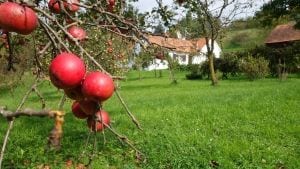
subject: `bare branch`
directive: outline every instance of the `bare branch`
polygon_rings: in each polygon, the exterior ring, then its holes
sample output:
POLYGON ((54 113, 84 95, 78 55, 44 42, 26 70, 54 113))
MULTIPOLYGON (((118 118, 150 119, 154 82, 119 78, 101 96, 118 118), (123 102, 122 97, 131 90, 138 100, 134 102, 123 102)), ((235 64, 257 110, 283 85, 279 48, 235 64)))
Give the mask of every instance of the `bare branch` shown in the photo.
POLYGON ((45 26, 55 37, 58 41, 65 49, 66 50, 69 52, 71 52, 69 48, 67 46, 58 35, 58 33, 51 28, 48 24, 43 21, 44 20, 39 19, 39 22, 44 25, 45 25, 45 26))
POLYGON ((130 141, 127 137, 120 134, 116 131, 110 126, 104 123, 103 123, 105 126, 107 128, 115 135, 117 136, 119 140, 120 140, 128 145, 140 155, 144 157, 145 157, 142 152, 135 147, 132 142, 133 141, 130 141))
MULTIPOLYGON (((0 157, 0 169, 1 169, 2 165, 2 161, 3 161, 4 154, 8 140, 10 133, 13 127, 14 122, 14 118, 13 118, 11 119, 10 120, 9 125, 6 132, 2 146, 0 157)), ((31 93, 34 87, 37 85, 38 79, 36 79, 33 84, 25 94, 22 99, 16 111, 17 112, 21 109, 27 99, 31 93)))
POLYGON ((37 111, 27 108, 22 111, 18 111, 14 112, 3 109, 0 108, 0 115, 1 115, 6 118, 9 119, 17 118, 21 116, 28 116, 45 117, 54 117, 56 113, 56 111, 46 110, 37 111))
POLYGON ((42 109, 44 109, 46 105, 45 99, 44 98, 40 92, 37 88, 37 86, 34 86, 33 89, 34 92, 36 93, 40 100, 42 104, 42 109))
POLYGON ((118 91, 119 90, 115 90, 115 92, 118 98, 125 109, 127 113, 131 119, 134 124, 141 130, 142 130, 142 128, 140 124, 135 117, 131 112, 127 106, 127 104, 126 104, 118 91))

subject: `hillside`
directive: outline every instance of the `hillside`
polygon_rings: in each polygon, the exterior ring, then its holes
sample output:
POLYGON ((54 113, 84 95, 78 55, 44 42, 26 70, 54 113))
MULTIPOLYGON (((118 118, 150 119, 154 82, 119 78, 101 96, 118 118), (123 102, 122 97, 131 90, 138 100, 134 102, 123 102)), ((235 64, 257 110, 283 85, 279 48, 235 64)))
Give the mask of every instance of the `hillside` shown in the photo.
POLYGON ((251 48, 257 45, 261 45, 263 44, 265 39, 270 31, 270 30, 256 28, 252 28, 250 29, 241 29, 229 30, 225 32, 225 36, 222 43, 223 51, 226 52, 238 51, 251 48))

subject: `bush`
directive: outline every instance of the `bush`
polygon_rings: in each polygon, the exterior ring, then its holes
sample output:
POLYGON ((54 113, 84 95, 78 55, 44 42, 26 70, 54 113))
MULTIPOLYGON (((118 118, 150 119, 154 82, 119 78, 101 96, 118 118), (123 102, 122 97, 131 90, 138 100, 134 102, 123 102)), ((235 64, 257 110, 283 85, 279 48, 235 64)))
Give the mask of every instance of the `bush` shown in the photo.
POLYGON ((186 78, 190 80, 202 79, 203 77, 203 76, 200 70, 200 65, 198 64, 191 64, 193 65, 189 65, 186 70, 189 70, 190 72, 190 73, 186 75, 186 78))
MULTIPOLYGON (((232 76, 237 76, 239 72, 240 74, 239 65, 239 60, 237 56, 233 53, 227 53, 221 58, 215 58, 214 61, 214 65, 215 71, 218 77, 218 79, 222 78, 223 79, 228 79, 228 75, 230 74, 232 76)), ((202 79, 206 77, 207 77, 209 80, 210 76, 209 64, 207 60, 199 65, 192 65, 186 66, 185 70, 187 70, 191 72, 192 73, 187 74, 186 77, 188 79, 202 79)))
POLYGON ((240 60, 240 68, 243 73, 251 80, 259 79, 262 78, 266 77, 269 73, 269 69, 268 64, 269 66, 269 61, 268 61, 261 57, 255 58, 253 58, 253 57, 249 55, 245 58, 240 60))
POLYGON ((241 72, 239 68, 239 60, 238 56, 234 53, 225 53, 221 58, 215 59, 215 69, 221 71, 222 73, 222 79, 228 79, 228 75, 230 74, 232 76, 236 76, 241 72))
POLYGON ((297 42, 293 43, 289 43, 285 45, 277 46, 269 47, 271 46, 257 46, 244 52, 237 52, 236 54, 239 58, 243 58, 247 57, 249 53, 250 53, 252 57, 257 58, 262 56, 263 57, 269 61, 269 65, 270 71, 272 76, 280 76, 281 73, 299 73, 300 71, 300 42, 297 42), (278 71, 281 69, 285 70, 282 72, 278 71), (280 65, 279 60, 281 60, 281 64, 280 65))

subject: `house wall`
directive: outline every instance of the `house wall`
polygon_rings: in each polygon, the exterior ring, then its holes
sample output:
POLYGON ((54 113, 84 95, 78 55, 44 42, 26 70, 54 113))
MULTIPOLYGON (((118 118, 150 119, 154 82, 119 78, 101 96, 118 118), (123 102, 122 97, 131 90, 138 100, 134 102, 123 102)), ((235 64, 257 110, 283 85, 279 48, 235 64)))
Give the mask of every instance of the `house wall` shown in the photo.
MULTIPOLYGON (((207 51, 207 45, 204 45, 200 52, 199 51, 199 55, 193 57, 193 59, 192 63, 195 64, 200 64, 205 61, 207 60, 207 55, 206 57, 207 51)), ((220 58, 221 53, 221 49, 219 45, 215 42, 214 43, 214 50, 213 52, 216 58, 220 58)), ((209 43, 211 43, 210 41, 209 43)))
POLYGON ((172 51, 170 53, 169 51, 169 55, 172 59, 176 59, 180 65, 187 65, 188 63, 188 58, 189 60, 188 55, 189 54, 184 53, 180 53, 172 51))
MULTIPOLYGON (((170 57, 177 60, 180 65, 188 65, 189 61, 189 55, 185 53, 181 53, 173 51, 170 51, 169 54, 170 57)), ((160 59, 154 59, 152 62, 145 70, 152 71, 150 70, 155 70, 168 69, 168 62, 165 60, 161 61, 160 59)), ((208 59, 207 58, 206 54, 207 52, 207 47, 205 44, 201 50, 200 49, 199 55, 193 56, 192 59, 192 64, 200 64, 208 59)), ((221 49, 219 45, 215 42, 214 45, 214 50, 213 52, 216 58, 220 58, 221 53, 221 49)))
POLYGON ((155 70, 159 70, 168 69, 168 62, 166 60, 154 59, 146 69, 145 67, 145 70, 150 71, 155 70))
MULTIPOLYGON (((221 53, 221 49, 217 42, 214 42, 214 51, 213 52, 216 58, 220 58, 221 53)), ((200 54, 205 55, 207 52, 207 45, 204 45, 202 49, 201 50, 200 54)), ((211 39, 209 42, 210 45, 211 41, 211 39)))

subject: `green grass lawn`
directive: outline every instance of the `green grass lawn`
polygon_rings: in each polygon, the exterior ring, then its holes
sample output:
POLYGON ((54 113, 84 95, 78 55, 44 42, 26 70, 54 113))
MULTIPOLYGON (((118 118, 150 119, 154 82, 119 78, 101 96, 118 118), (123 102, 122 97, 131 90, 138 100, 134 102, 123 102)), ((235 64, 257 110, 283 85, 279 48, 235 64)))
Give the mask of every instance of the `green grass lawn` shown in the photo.
MULTIPOLYGON (((252 82, 244 80, 226 80, 220 81, 220 85, 216 87, 210 86, 210 81, 189 81, 184 79, 184 73, 177 74, 179 84, 171 85, 166 71, 161 78, 154 78, 154 72, 143 72, 143 78, 139 81, 137 72, 129 72, 127 81, 122 82, 120 92, 126 101, 129 107, 142 124, 144 130, 140 131, 133 125, 115 96, 103 106, 110 113, 114 128, 121 133, 128 136, 147 157, 147 161, 143 163, 137 163, 134 151, 122 144, 107 130, 106 135, 107 144, 103 145, 103 136, 98 134, 98 155, 94 160, 91 168, 155 168, 179 168, 183 169, 196 168, 212 168, 210 163, 214 163, 219 168, 268 168, 272 169, 282 167, 290 169, 300 168, 300 78, 292 78, 285 81, 279 81, 275 79, 265 79, 252 82)), ((4 162, 6 168, 34 168, 41 164, 48 164, 55 168, 61 168, 65 161, 69 159, 76 161, 83 150, 91 151, 91 145, 86 146, 85 142, 88 132, 85 121, 75 119, 70 112, 71 101, 67 101, 64 108, 67 113, 65 121, 62 150, 58 152, 45 152, 46 139, 53 124, 53 120, 46 118, 28 118, 22 117, 17 119, 6 152, 4 162)), ((7 105, 11 109, 15 109, 20 101, 23 94, 30 85, 29 79, 27 82, 16 88, 13 95, 5 88, 0 88, 0 105, 7 105)), ((47 101, 47 108, 57 109, 61 94, 47 82, 41 85, 40 89, 47 101)), ((34 93, 23 107, 41 108, 38 98, 34 93)), ((0 118, 0 143, 2 143, 7 124, 4 118, 0 118)))

